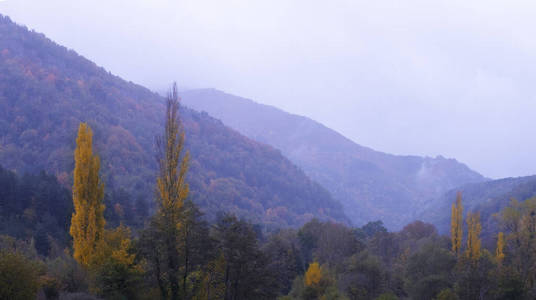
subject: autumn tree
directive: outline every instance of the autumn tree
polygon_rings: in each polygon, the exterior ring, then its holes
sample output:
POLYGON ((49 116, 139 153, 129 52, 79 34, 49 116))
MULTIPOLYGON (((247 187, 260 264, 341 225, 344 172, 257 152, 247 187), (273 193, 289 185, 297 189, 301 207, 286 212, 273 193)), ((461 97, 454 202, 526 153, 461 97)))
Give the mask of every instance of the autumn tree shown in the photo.
POLYGON ((101 257, 99 257, 99 265, 95 266, 96 280, 93 290, 100 295, 120 299, 138 299, 137 294, 139 291, 140 280, 143 273, 141 265, 137 265, 135 261, 135 255, 131 253, 132 243, 130 237, 131 235, 129 227, 122 225, 114 229, 109 229, 105 231, 104 243, 99 250, 101 257))
POLYGON ((303 280, 304 287, 301 292, 298 298, 307 300, 318 299, 346 299, 339 290, 335 278, 335 274, 325 265, 321 266, 317 261, 310 263, 308 269, 305 274, 303 280))
POLYGON ((505 257, 504 250, 505 243, 504 234, 503 232, 499 232, 498 235, 497 239, 496 254, 495 256, 498 264, 501 265, 505 257))
POLYGON ((307 286, 311 286, 319 283, 322 278, 322 275, 321 268, 318 262, 314 262, 309 265, 309 267, 307 271, 306 270, 304 281, 305 279, 305 285, 307 286))
POLYGON ((481 245, 480 234, 482 228, 480 222, 480 213, 469 213, 467 216, 467 225, 468 229, 467 244, 466 255, 470 260, 474 261, 478 261, 481 255, 481 245))
POLYGON ((178 245, 181 238, 181 228, 183 224, 181 212, 189 191, 188 185, 185 180, 188 168, 189 154, 185 150, 185 135, 179 119, 179 101, 176 83, 174 84, 167 98, 166 106, 164 135, 157 138, 157 159, 159 170, 156 186, 156 192, 157 212, 151 224, 154 228, 154 241, 161 244, 153 246, 157 252, 153 255, 158 283, 163 298, 179 299, 179 272, 180 258, 178 245))
POLYGON ((103 184, 99 176, 100 162, 99 157, 93 153, 92 139, 93 135, 89 126, 85 123, 80 123, 74 156, 75 162, 73 192, 73 197, 74 211, 71 221, 70 233, 73 238, 74 257, 81 265, 88 266, 93 263, 98 248, 103 239, 105 222, 103 212, 105 207, 103 204, 104 189, 103 184))
POLYGON ((457 195, 456 203, 452 204, 451 223, 451 238, 452 250, 456 255, 460 255, 462 241, 463 237, 463 212, 462 199, 461 192, 458 192, 457 195))
POLYGON ((502 211, 502 219, 503 229, 505 230, 507 247, 509 255, 508 261, 518 275, 522 280, 525 290, 530 292, 529 298, 536 297, 536 228, 536 197, 532 197, 522 202, 512 200, 509 206, 502 211))

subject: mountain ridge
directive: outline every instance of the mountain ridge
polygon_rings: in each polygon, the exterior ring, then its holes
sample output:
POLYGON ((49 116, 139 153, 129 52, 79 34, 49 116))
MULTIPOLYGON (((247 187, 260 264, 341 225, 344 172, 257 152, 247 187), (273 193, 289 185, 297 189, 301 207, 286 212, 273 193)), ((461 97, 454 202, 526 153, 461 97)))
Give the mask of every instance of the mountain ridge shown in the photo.
MULTIPOLYGON (((154 158, 154 137, 163 131, 164 100, 152 91, 114 75, 73 51, 55 43, 41 34, 14 23, 8 17, 0 16, 0 164, 11 170, 17 170, 21 173, 46 170, 56 175, 64 185, 68 186, 74 163, 72 158, 76 131, 80 122, 88 122, 94 133, 95 148, 101 156, 101 170, 107 186, 122 187, 130 192, 152 198, 156 171, 156 162, 154 158)), ((227 127, 220 121, 181 105, 181 117, 186 133, 186 145, 191 154, 190 171, 188 175, 192 197, 211 218, 220 210, 232 212, 256 222, 274 226, 292 226, 301 225, 313 217, 342 222, 348 222, 341 207, 326 190, 313 181, 272 147, 258 143, 227 127)))
POLYGON ((449 189, 470 182, 486 181, 486 178, 454 159, 447 159, 441 156, 435 158, 406 155, 396 155, 380 152, 358 144, 345 137, 341 134, 309 118, 285 112, 272 106, 257 103, 252 100, 232 95, 213 89, 197 89, 180 92, 184 103, 192 108, 209 113, 234 129, 253 139, 274 146, 300 167, 312 178, 324 186, 345 206, 345 210, 355 224, 361 224, 381 218, 391 230, 400 228, 415 217, 417 211, 423 204, 433 200, 449 189))

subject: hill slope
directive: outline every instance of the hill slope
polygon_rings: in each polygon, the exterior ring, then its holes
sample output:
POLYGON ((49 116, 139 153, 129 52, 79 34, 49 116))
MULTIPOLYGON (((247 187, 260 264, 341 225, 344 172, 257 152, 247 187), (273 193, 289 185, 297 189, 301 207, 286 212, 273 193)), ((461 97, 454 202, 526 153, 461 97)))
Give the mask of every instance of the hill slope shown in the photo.
POLYGON ((201 89, 181 92, 185 104, 195 109, 207 112, 231 127, 251 138, 268 144, 278 149, 292 161, 302 168, 308 175, 328 189, 334 197, 342 202, 348 215, 355 224, 359 225, 372 220, 382 219, 389 229, 398 229, 415 218, 416 212, 424 203, 439 196, 446 191, 457 186, 467 183, 485 181, 484 177, 453 159, 390 155, 361 146, 319 123, 304 117, 290 114, 276 108, 258 103, 211 89, 201 89))
MULTIPOLYGON (((73 167, 73 154, 76 132, 80 121, 88 122, 93 129, 96 148, 102 158, 101 168, 108 186, 124 188, 133 193, 152 197, 155 179, 154 136, 163 132, 164 99, 147 89, 113 75, 72 51, 54 43, 42 35, 21 27, 0 15, 0 165, 19 172, 46 170, 55 174, 68 186, 73 167)), ((182 107, 181 116, 186 131, 187 143, 192 159, 188 178, 193 199, 212 217, 219 210, 232 211, 253 221, 279 225, 299 225, 314 216, 341 221, 346 220, 339 203, 333 200, 328 192, 310 179, 275 149, 251 140, 232 130, 210 116, 182 107)))
POLYGON ((434 202, 434 206, 425 207, 420 215, 420 218, 436 225, 440 233, 448 233, 450 229, 450 209, 456 198, 456 194, 459 190, 462 194, 462 201, 465 215, 470 211, 474 212, 479 211, 481 215, 481 220, 483 227, 483 236, 486 238, 489 233, 498 231, 497 225, 497 220, 492 216, 507 206, 511 198, 523 201, 536 195, 536 176, 525 176, 527 177, 507 178, 479 183, 469 184, 461 186, 447 192, 434 202))

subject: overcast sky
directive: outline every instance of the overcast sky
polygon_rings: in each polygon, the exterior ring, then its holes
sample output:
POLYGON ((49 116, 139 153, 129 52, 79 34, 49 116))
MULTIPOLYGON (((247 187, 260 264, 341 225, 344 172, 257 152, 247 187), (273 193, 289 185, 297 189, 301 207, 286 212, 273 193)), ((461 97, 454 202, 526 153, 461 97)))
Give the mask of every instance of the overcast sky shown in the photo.
POLYGON ((438 155, 455 158, 486 176, 495 178, 536 174, 536 1, 432 1, 428 0, 388 1, 312 0, 302 1, 280 0, 257 1, 101 0, 50 0, 0 0, 0 13, 8 15, 15 21, 45 34, 55 41, 75 50, 113 73, 156 90, 161 90, 175 79, 182 88, 212 87, 314 119, 339 132, 360 144, 393 154, 438 155))

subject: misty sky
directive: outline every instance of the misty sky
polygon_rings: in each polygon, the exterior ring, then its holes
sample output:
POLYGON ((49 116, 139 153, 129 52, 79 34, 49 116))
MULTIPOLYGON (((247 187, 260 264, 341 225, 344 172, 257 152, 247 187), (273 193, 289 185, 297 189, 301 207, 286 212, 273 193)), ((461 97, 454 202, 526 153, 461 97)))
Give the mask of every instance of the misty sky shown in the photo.
POLYGON ((0 13, 8 15, 15 21, 45 34, 56 42, 73 49, 119 76, 159 91, 175 79, 182 88, 212 87, 314 119, 338 131, 360 144, 390 153, 453 157, 485 175, 493 178, 536 174, 536 1, 438 1, 422 0, 400 1, 313 1, 270 0, 266 1, 234 1, 94 0, 90 1, 0 0, 0 13))

